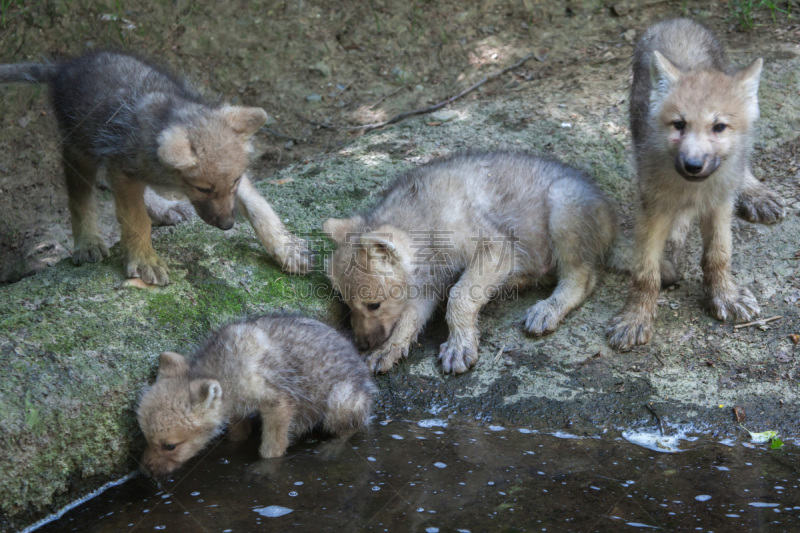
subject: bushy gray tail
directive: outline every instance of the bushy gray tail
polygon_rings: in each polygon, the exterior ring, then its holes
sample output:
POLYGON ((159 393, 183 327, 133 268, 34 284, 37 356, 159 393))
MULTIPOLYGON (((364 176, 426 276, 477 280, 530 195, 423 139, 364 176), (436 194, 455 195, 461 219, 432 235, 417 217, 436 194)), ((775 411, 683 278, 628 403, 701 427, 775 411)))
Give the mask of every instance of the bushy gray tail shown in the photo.
POLYGON ((47 83, 57 67, 53 64, 31 63, 18 63, 16 64, 6 64, 0 65, 0 83, 16 82, 33 83, 47 83))

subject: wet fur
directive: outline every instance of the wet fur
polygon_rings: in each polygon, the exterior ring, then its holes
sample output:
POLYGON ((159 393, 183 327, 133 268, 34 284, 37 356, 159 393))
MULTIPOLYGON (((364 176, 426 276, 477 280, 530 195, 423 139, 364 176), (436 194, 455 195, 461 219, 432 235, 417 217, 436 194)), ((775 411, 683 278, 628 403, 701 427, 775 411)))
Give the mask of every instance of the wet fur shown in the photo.
POLYGON ((689 19, 676 19, 655 24, 642 37, 634 50, 630 113, 640 202, 635 239, 631 289, 624 309, 611 323, 607 333, 612 347, 622 350, 650 341, 659 289, 680 280, 684 242, 693 221, 699 217, 704 246, 703 260, 704 286, 712 315, 719 319, 747 320, 759 313, 759 306, 749 290, 737 286, 730 272, 731 244, 731 220, 737 203, 740 215, 752 221, 772 223, 784 216, 783 200, 753 177, 750 170, 753 126, 758 116, 757 90, 762 63, 760 59, 741 71, 729 70, 722 45, 707 28, 689 19))
POLYGON ((525 329, 536 336, 553 331, 566 314, 583 302, 595 285, 597 268, 612 241, 616 227, 612 207, 587 175, 556 161, 522 153, 500 152, 462 154, 421 166, 396 180, 381 203, 365 216, 326 220, 324 230, 337 244, 330 263, 330 279, 351 309, 351 320, 359 347, 370 351, 368 362, 375 372, 386 372, 405 355, 445 294, 448 300, 446 318, 451 333, 438 354, 445 372, 463 373, 476 363, 478 356, 478 312, 503 284, 523 286, 553 274, 560 280, 551 297, 529 308, 525 318, 525 329), (425 237, 430 228, 442 232, 438 243, 425 237), (395 286, 400 292, 394 297, 389 293, 395 286))
MULTIPOLYGON (((151 222, 144 202, 145 186, 160 191, 178 192, 186 196, 200 217, 207 223, 225 230, 233 226, 238 187, 252 151, 250 136, 262 126, 268 115, 260 109, 206 103, 188 83, 149 61, 125 53, 98 51, 71 60, 46 64, 25 63, 0 66, 0 82, 48 83, 62 139, 62 152, 74 241, 73 260, 76 264, 101 261, 109 252, 98 231, 95 204, 95 182, 98 169, 105 166, 116 204, 126 276, 139 277, 147 283, 163 285, 169 283, 168 266, 155 253, 150 238, 151 222)), ((309 257, 304 245, 297 258, 282 256, 286 246, 277 246, 267 250, 295 271, 307 272, 309 257)), ((185 208, 177 206, 165 212, 163 201, 150 210, 161 224, 186 218, 185 208)), ((283 245, 287 232, 276 216, 277 221, 261 231, 274 230, 283 245)))
POLYGON ((137 410, 138 421, 148 443, 142 461, 145 472, 159 476, 172 472, 197 453, 229 425, 231 439, 238 440, 246 438, 250 430, 248 415, 260 413, 262 421, 260 455, 265 458, 280 457, 295 439, 317 427, 333 437, 347 438, 368 423, 372 398, 377 389, 362 359, 352 343, 335 330, 315 320, 299 317, 273 316, 229 325, 219 330, 189 360, 178 354, 166 352, 161 355, 158 378, 144 393, 137 410), (165 448, 177 444, 174 450, 165 448))

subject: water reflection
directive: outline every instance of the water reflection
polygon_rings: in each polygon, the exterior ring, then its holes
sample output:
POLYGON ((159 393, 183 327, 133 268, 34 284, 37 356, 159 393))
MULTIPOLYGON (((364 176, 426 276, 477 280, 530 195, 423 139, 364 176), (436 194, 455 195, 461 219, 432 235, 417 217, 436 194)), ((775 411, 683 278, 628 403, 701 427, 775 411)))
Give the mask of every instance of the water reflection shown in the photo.
POLYGON ((287 456, 278 460, 258 460, 256 439, 241 444, 220 440, 202 459, 191 462, 161 487, 139 477, 109 490, 38 531, 253 531, 261 528, 272 531, 529 531, 614 531, 652 528, 699 531, 799 531, 800 523, 800 458, 793 444, 779 450, 722 445, 691 437, 691 449, 678 453, 657 453, 607 433, 600 438, 568 438, 570 434, 549 435, 506 427, 449 427, 443 419, 418 422, 394 421, 373 425, 371 432, 330 448, 324 442, 308 441, 290 449, 287 456))

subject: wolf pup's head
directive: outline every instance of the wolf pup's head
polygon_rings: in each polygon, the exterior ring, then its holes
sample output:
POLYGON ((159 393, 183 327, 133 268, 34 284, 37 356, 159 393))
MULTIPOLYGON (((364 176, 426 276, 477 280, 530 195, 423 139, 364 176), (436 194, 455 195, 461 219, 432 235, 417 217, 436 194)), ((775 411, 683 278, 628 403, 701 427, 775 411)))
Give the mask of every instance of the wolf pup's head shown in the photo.
POLYGON ((752 125, 759 116, 757 92, 763 62, 759 58, 746 68, 732 75, 717 71, 696 70, 683 72, 657 51, 655 51, 651 67, 652 86, 651 103, 653 126, 660 131, 667 144, 664 148, 672 155, 676 171, 688 181, 701 181, 709 177, 727 157, 741 153, 747 145, 747 138, 752 125))
POLYGON ((158 158, 163 165, 178 172, 182 181, 183 192, 187 195, 200 217, 207 223, 224 230, 230 229, 234 224, 234 213, 236 194, 240 178, 245 171, 252 148, 249 138, 268 120, 264 109, 227 106, 216 109, 211 109, 190 117, 162 131, 158 138, 158 158))
POLYGON ((142 463, 142 472, 159 477, 171 473, 196 454, 214 437, 224 429, 222 409, 222 391, 218 381, 210 379, 187 379, 188 364, 183 356, 172 352, 163 352, 160 357, 158 377, 156 381, 143 395, 137 410, 137 419, 147 441, 142 463))
POLYGON ((340 294, 350 309, 350 316, 357 346, 362 351, 377 347, 389 337, 404 311, 411 303, 408 299, 410 264, 407 242, 408 234, 387 224, 372 230, 364 227, 364 219, 359 216, 350 219, 327 219, 323 225, 323 231, 332 238, 336 246, 329 265, 329 276, 334 287, 340 294))

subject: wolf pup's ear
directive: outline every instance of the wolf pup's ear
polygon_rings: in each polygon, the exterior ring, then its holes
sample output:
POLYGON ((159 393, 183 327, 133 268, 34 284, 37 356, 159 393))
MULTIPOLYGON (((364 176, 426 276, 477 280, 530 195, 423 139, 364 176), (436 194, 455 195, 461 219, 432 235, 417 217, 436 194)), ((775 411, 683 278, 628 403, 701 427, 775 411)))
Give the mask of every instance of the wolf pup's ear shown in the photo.
POLYGON ((183 170, 193 167, 197 164, 197 159, 193 152, 186 128, 179 126, 173 126, 162 131, 159 135, 157 140, 158 144, 157 154, 159 159, 165 166, 179 170, 183 170))
POLYGON ((348 219, 342 219, 328 218, 323 224, 323 232, 327 234, 334 242, 340 245, 350 241, 348 239, 348 234, 352 234, 362 230, 364 222, 362 216, 356 216, 348 219))
POLYGON ((386 261, 393 266, 404 262, 402 255, 394 243, 382 237, 374 235, 363 235, 360 242, 366 247, 368 256, 370 260, 386 261))
POLYGON ((168 351, 160 354, 159 365, 158 378, 165 378, 174 377, 185 373, 188 369, 188 365, 185 358, 180 354, 168 351))
POLYGON ((235 132, 244 135, 248 137, 252 135, 267 122, 268 115, 262 108, 252 107, 224 106, 220 111, 223 117, 235 132))
POLYGON ((673 63, 659 52, 655 49, 651 63, 651 78, 653 91, 657 92, 661 99, 669 93, 672 87, 680 78, 681 72, 673 63))
POLYGON ((210 379, 193 380, 190 384, 190 395, 193 408, 199 408, 205 411, 215 409, 221 401, 222 397, 222 392, 221 387, 218 381, 210 379))
POLYGON ((763 64, 763 60, 759 57, 747 67, 735 74, 735 79, 739 84, 743 92, 743 96, 750 101, 756 103, 756 113, 757 115, 758 90, 763 64))

